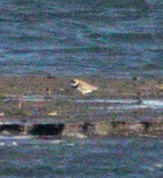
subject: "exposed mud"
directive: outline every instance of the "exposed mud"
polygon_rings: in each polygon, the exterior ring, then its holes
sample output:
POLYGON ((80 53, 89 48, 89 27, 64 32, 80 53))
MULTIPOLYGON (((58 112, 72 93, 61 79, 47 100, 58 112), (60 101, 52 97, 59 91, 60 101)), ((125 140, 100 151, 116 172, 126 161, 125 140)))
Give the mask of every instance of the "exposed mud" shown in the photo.
POLYGON ((18 133, 38 135, 45 135, 50 133, 62 136, 66 136, 85 137, 98 135, 99 136, 117 136, 152 135, 162 136, 163 110, 163 98, 162 81, 145 80, 137 79, 119 79, 89 78, 78 77, 80 79, 98 87, 98 90, 88 94, 84 95, 74 88, 70 87, 70 82, 73 77, 59 78, 48 76, 50 77, 0 77, 0 120, 1 124, 0 129, 0 133, 5 133, 6 129, 18 133), (63 127, 56 131, 56 124, 61 124, 63 127), (54 126, 44 126, 44 124, 51 124, 54 126), (13 124, 17 123, 19 126, 14 127, 13 124))

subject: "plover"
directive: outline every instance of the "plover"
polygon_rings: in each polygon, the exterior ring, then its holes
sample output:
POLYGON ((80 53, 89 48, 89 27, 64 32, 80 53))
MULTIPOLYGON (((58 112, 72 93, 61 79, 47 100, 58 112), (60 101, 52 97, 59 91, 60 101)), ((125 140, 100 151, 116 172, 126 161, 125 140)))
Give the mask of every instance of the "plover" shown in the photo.
POLYGON ((72 79, 71 82, 70 86, 71 85, 74 89, 75 88, 79 91, 84 95, 93 92, 91 91, 95 91, 99 88, 97 87, 92 85, 87 83, 88 82, 85 82, 81 80, 76 79, 72 79))

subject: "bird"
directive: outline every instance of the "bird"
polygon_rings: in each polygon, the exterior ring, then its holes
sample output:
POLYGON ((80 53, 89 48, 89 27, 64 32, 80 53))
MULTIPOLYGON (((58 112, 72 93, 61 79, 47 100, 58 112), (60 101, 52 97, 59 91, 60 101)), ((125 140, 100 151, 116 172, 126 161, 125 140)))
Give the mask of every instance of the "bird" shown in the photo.
POLYGON ((75 88, 76 89, 84 95, 85 95, 92 92, 97 90, 99 88, 86 82, 78 79, 73 79, 72 78, 70 86, 71 84, 72 88, 75 88))

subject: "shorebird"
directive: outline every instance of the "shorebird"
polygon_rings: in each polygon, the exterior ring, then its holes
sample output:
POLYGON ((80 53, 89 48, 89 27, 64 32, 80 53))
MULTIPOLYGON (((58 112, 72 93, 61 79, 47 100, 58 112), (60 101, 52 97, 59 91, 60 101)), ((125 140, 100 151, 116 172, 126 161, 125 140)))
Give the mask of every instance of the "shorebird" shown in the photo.
POLYGON ((74 89, 75 88, 79 91, 84 95, 93 92, 91 91, 95 91, 99 88, 97 87, 92 85, 87 83, 88 82, 85 82, 81 80, 76 79, 72 79, 71 82, 70 86, 71 85, 74 89))

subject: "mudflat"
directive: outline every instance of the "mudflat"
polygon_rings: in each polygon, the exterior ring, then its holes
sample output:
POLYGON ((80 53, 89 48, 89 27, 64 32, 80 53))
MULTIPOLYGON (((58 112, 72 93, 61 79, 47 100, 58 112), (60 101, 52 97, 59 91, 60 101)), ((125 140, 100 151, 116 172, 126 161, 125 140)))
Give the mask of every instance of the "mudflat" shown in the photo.
MULTIPOLYGON (((64 128, 71 128, 69 132, 72 132, 72 127, 75 128, 73 124, 77 124, 75 127, 81 127, 81 124, 85 124, 93 130, 98 127, 101 128, 100 134, 109 129, 109 125, 107 128, 107 122, 112 123, 113 129, 116 124, 112 122, 120 123, 121 127, 128 126, 123 124, 124 122, 130 125, 140 122, 138 127, 141 131, 146 129, 146 125, 144 122, 154 123, 159 131, 159 135, 162 135, 162 123, 163 119, 162 114, 163 114, 162 103, 163 96, 162 81, 150 80, 143 80, 139 78, 127 79, 113 79, 94 77, 85 78, 83 77, 56 77, 52 76, 42 77, 29 76, 27 77, 0 77, 0 120, 2 124, 9 123, 30 123, 37 124, 44 123, 52 124, 56 123, 69 124, 64 128), (89 84, 98 87, 98 89, 88 94, 84 95, 70 85, 72 79, 76 79, 76 78, 89 84), (99 126, 93 126, 98 124, 99 126)), ((67 131, 63 132, 67 134, 67 131)))
POLYGON ((77 94, 79 93, 74 92, 74 91, 70 86, 70 80, 76 78, 87 82, 95 85, 99 87, 99 89, 95 92, 93 94, 94 97, 116 97, 114 96, 123 97, 132 97, 136 96, 139 91, 143 97, 162 97, 163 95, 163 89, 161 86, 163 85, 163 81, 161 80, 155 81, 157 80, 142 80, 138 78, 140 77, 135 77, 132 79, 112 79, 96 77, 85 78, 83 77, 52 77, 54 76, 40 77, 31 76, 23 77, 15 77, 11 76, 9 77, 0 77, 0 96, 7 95, 26 95, 37 94, 42 95, 47 94, 47 90, 49 89, 51 93, 56 94, 78 95, 77 94))

